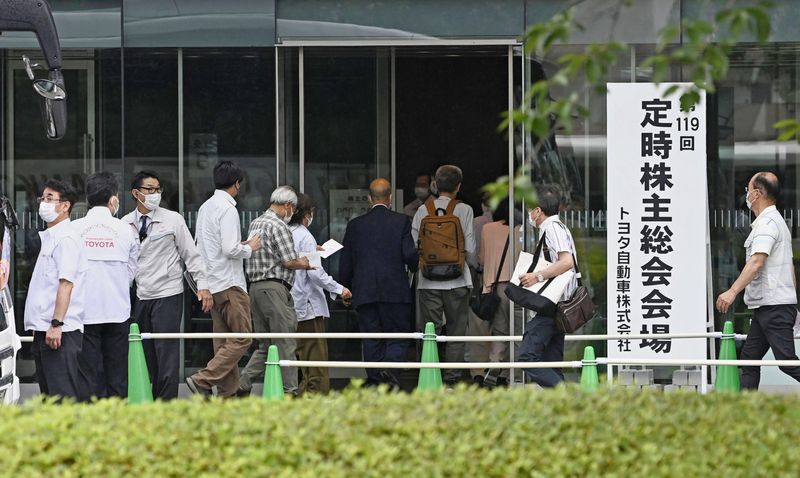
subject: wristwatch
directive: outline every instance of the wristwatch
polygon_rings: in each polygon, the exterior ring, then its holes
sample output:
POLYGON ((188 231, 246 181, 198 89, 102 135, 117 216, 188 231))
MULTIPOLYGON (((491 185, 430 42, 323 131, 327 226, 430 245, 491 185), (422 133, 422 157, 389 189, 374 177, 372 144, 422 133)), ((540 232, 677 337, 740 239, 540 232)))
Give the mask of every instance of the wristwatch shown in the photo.
POLYGON ((64 322, 54 318, 51 321, 51 326, 54 327, 59 327, 64 325, 64 322))
POLYGON ((539 282, 544 282, 545 279, 542 272, 537 272, 537 275, 536 275, 539 282))

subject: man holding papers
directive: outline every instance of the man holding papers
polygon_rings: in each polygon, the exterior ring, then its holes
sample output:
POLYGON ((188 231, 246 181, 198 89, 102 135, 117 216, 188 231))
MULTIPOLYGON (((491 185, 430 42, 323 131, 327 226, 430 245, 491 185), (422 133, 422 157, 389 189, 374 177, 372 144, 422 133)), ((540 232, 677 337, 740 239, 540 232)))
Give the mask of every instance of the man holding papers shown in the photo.
MULTIPOLYGON (((140 241, 139 266, 135 277, 137 298, 133 310, 134 319, 142 332, 155 333, 171 333, 180 332, 183 303, 183 290, 184 266, 197 287, 196 296, 204 312, 209 312, 213 305, 213 299, 207 284, 205 266, 199 251, 182 216, 176 212, 160 207, 162 189, 157 173, 150 171, 140 171, 132 178, 131 193, 137 204, 136 209, 122 218, 131 228, 140 241)), ((168 400, 177 398, 180 370, 180 342, 176 340, 146 340, 143 344, 154 398, 168 400)))
MULTIPOLYGON (((353 306, 357 309, 361 333, 398 333, 411 331, 412 294, 406 269, 416 271, 418 264, 418 254, 411 235, 411 223, 406 215, 390 211, 391 197, 391 184, 385 179, 379 178, 371 182, 369 189, 369 199, 373 206, 369 212, 350 221, 345 232, 343 249, 340 259, 340 276, 342 284, 353 291, 353 306)), ((364 339, 362 343, 364 360, 379 362, 404 362, 407 358, 408 340, 394 340, 364 339)), ((367 369, 368 385, 376 385, 382 382, 399 386, 397 376, 389 370, 367 369)))
MULTIPOLYGON (((315 269, 296 271, 295 281, 291 292, 298 321, 297 330, 302 333, 326 333, 326 322, 330 315, 325 292, 328 292, 334 300, 337 295, 348 301, 352 295, 349 290, 330 277, 320 265, 315 264, 315 260, 310 260, 315 269)), ((308 194, 299 194, 297 209, 289 224, 293 236, 295 249, 302 256, 306 255, 313 256, 319 263, 319 258, 325 251, 324 246, 320 252, 316 240, 308 229, 314 220, 315 207, 312 199, 308 194)), ((326 393, 330 390, 329 376, 327 367, 312 367, 310 368, 301 368, 303 379, 299 386, 301 393, 326 393)), ((328 361, 327 339, 321 338, 298 339, 296 351, 299 360, 320 361, 328 361)))
MULTIPOLYGON (((307 257, 299 257, 295 249, 292 234, 288 224, 297 209, 298 198, 294 190, 288 186, 280 186, 271 195, 269 208, 251 223, 248 236, 261 236, 263 249, 254 253, 245 263, 245 268, 250 284, 250 296, 254 332, 259 333, 291 333, 297 331, 297 320, 291 292, 295 278, 295 270, 301 269, 306 270, 313 269, 307 257)), ((264 375, 267 350, 270 344, 277 345, 280 359, 295 359, 296 345, 295 339, 275 339, 273 340, 258 340, 258 347, 242 372, 238 395, 247 395, 251 391, 253 379, 264 375)), ((298 380, 297 369, 292 367, 282 367, 284 393, 298 395, 298 380)))
MULTIPOLYGON (((574 267, 575 246, 571 233, 560 220, 558 214, 560 206, 560 191, 556 186, 544 185, 537 189, 539 206, 529 211, 529 217, 534 227, 539 228, 545 242, 542 252, 543 259, 552 263, 549 267, 538 271, 518 275, 519 284, 528 288, 539 282, 558 276, 574 267)), ((519 357, 519 362, 544 362, 563 361, 565 335, 557 330, 554 318, 537 314, 525 326, 519 357)), ((526 376, 542 387, 553 387, 564 380, 563 373, 558 369, 525 369, 526 376)), ((573 275, 563 292, 561 300, 570 299, 577 288, 577 278, 573 275)))

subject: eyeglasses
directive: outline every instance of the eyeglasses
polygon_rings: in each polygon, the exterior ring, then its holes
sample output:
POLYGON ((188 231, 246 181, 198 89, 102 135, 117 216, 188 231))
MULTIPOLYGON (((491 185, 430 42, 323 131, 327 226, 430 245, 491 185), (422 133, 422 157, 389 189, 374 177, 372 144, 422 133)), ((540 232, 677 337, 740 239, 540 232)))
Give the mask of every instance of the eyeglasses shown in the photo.
POLYGON ((48 203, 58 203, 66 201, 58 198, 46 197, 38 197, 37 200, 38 204, 43 202, 48 203))
MULTIPOLYGON (((745 193, 748 194, 750 191, 748 187, 746 185, 745 189, 745 193)), ((752 190, 756 191, 760 191, 760 188, 755 188, 752 190)))
POLYGON ((136 189, 138 189, 145 192, 149 194, 157 193, 161 194, 163 190, 160 186, 158 187, 140 187, 136 189))

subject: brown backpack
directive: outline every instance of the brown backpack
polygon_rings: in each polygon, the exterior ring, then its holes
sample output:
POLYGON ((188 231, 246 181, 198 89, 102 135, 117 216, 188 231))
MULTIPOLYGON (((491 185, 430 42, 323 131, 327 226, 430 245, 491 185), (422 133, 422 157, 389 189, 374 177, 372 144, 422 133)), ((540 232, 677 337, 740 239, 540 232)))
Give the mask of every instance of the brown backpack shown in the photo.
POLYGON ((418 238, 419 260, 419 267, 424 277, 430 280, 437 280, 441 281, 454 279, 462 276, 464 270, 465 256, 465 242, 463 229, 460 220, 453 212, 459 201, 452 198, 446 209, 439 208, 435 209, 434 198, 429 198, 425 203, 428 213, 421 221, 418 238))

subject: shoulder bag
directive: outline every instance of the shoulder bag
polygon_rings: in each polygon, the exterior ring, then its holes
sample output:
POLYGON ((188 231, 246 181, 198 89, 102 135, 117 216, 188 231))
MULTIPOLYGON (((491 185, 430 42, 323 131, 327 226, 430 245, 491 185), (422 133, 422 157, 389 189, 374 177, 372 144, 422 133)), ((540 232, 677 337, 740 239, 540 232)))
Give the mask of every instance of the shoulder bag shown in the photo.
POLYGON ((578 264, 574 252, 573 255, 574 269, 577 275, 578 282, 578 286, 572 297, 566 300, 558 302, 557 307, 557 312, 555 318, 556 326, 559 331, 566 334, 573 333, 588 322, 592 318, 594 314, 595 307, 586 287, 582 285, 582 278, 578 268, 578 264))
POLYGON ((472 295, 470 299, 470 306, 474 313, 481 319, 486 321, 490 321, 494 318, 496 311, 500 304, 500 298, 497 293, 497 287, 501 272, 504 265, 509 246, 511 234, 506 241, 494 282, 489 293, 482 293, 482 287, 475 287, 472 295))

